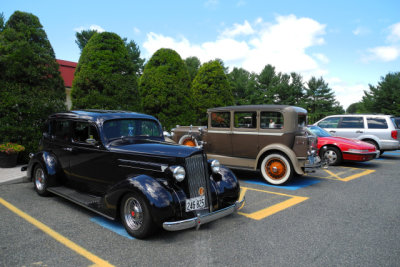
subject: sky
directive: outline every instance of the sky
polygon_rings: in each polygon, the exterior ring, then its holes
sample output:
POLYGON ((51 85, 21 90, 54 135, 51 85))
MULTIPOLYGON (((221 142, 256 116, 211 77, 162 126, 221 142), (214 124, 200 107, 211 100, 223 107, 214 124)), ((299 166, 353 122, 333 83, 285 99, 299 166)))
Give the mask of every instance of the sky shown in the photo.
POLYGON ((335 93, 336 98, 345 109, 351 104, 360 101, 370 85, 376 86, 386 74, 400 71, 400 0, 363 1, 279 0, 223 0, 113 1, 91 0, 81 1, 71 0, 67 1, 41 0, 34 1, 24 0, 0 0, 0 11, 7 20, 17 10, 32 13, 38 17, 56 54, 56 58, 75 62, 79 61, 80 51, 76 43, 76 32, 92 29, 117 33, 120 37, 135 41, 140 49, 142 58, 149 59, 159 48, 171 48, 178 52, 183 59, 192 56, 198 57, 202 63, 218 58, 223 60, 227 68, 241 67, 251 72, 260 73, 267 64, 274 66, 278 72, 286 73, 295 72, 301 74, 305 83, 313 76, 324 79, 335 93))

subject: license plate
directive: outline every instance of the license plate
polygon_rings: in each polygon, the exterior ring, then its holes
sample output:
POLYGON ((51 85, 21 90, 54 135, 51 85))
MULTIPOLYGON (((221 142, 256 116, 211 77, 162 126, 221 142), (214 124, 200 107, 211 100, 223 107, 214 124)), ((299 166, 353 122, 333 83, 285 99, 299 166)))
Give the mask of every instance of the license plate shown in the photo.
POLYGON ((191 198, 186 200, 186 212, 195 210, 204 209, 205 207, 205 196, 201 196, 199 197, 191 198))

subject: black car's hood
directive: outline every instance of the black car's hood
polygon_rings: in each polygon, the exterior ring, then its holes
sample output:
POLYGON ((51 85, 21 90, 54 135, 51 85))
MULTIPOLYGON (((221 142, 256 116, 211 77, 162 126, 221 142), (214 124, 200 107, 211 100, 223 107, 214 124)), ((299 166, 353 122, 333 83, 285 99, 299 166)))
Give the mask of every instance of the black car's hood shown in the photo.
POLYGON ((182 157, 182 158, 190 156, 200 150, 197 148, 160 142, 147 140, 140 140, 133 143, 122 144, 109 147, 110 151, 114 152, 131 153, 144 154, 148 154, 166 157, 182 157))

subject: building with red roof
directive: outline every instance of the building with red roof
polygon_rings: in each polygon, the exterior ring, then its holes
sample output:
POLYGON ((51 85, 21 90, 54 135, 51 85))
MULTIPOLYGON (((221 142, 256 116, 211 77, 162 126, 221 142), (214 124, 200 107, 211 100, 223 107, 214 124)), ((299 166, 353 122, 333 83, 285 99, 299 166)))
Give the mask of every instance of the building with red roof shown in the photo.
POLYGON ((70 109, 72 105, 71 98, 71 92, 72 84, 74 77, 74 75, 77 64, 76 62, 61 60, 58 59, 56 60, 59 65, 59 70, 64 81, 64 84, 66 92, 67 99, 66 100, 67 108, 70 109))

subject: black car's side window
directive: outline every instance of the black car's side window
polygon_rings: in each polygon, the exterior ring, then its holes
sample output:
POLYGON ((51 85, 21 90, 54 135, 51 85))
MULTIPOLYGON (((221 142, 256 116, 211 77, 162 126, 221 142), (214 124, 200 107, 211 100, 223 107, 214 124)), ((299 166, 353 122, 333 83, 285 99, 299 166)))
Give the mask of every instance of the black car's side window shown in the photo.
POLYGON ((50 135, 54 137, 54 139, 61 141, 68 141, 70 137, 70 128, 71 122, 66 120, 54 120, 49 123, 49 131, 50 135))
POLYGON ((79 122, 79 121, 73 123, 73 136, 72 138, 73 142, 78 143, 94 144, 100 140, 98 132, 95 126, 87 122, 79 122))

